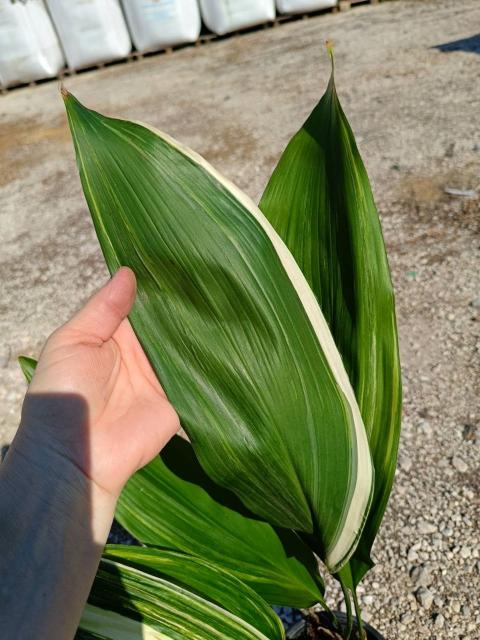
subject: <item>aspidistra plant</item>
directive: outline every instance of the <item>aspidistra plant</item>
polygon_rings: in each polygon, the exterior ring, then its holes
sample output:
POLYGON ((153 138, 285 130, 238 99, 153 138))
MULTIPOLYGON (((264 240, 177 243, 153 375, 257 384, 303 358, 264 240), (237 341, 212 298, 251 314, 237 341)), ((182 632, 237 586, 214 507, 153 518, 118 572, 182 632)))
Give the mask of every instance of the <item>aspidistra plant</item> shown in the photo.
POLYGON ((262 196, 260 207, 287 245, 301 268, 318 300, 342 357, 354 390, 368 436, 375 472, 374 497, 361 538, 349 561, 339 572, 339 580, 352 591, 359 616, 355 589, 365 574, 373 565, 370 553, 384 513, 392 487, 396 465, 401 415, 401 379, 393 288, 380 224, 366 170, 357 148, 352 130, 340 104, 335 86, 333 68, 334 60, 331 46, 327 44, 332 63, 332 72, 327 91, 299 131, 288 144, 262 196))
MULTIPOLYGON (((138 297, 129 319, 157 375, 177 411, 190 442, 175 436, 159 457, 130 480, 120 498, 116 518, 148 549, 133 551, 108 546, 82 623, 93 620, 82 637, 116 638, 113 625, 140 623, 164 637, 211 638, 206 631, 182 637, 161 611, 164 594, 180 584, 203 598, 201 611, 208 617, 218 604, 227 619, 222 638, 283 637, 283 630, 265 612, 270 604, 306 607, 319 602, 327 609, 317 558, 343 585, 350 620, 345 637, 352 633, 351 595, 355 603, 360 636, 363 632, 355 588, 372 563, 369 555, 392 487, 400 425, 401 390, 393 291, 381 230, 368 178, 335 89, 333 74, 324 96, 286 148, 258 206, 196 154, 161 132, 140 124, 106 117, 82 106, 70 93, 63 91, 83 189, 109 270, 128 265, 137 273, 138 297), (144 596, 134 590, 145 580, 149 606, 140 603, 133 612, 105 595, 113 562, 135 600, 144 596), (246 614, 218 598, 227 576, 249 594, 250 607, 246 614), (172 558, 199 568, 195 571, 171 572, 172 558), (230 629, 238 620, 246 621, 248 637, 230 629)), ((22 362, 29 376, 33 363, 22 362)))

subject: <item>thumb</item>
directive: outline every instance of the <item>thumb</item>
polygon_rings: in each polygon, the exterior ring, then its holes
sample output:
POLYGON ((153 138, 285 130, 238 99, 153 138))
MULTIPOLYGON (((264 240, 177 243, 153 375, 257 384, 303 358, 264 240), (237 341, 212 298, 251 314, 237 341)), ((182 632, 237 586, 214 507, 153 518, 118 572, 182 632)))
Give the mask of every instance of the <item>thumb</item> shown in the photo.
POLYGON ((136 280, 133 271, 127 267, 121 267, 107 284, 89 299, 85 306, 73 316, 71 320, 66 323, 65 328, 81 333, 86 336, 106 341, 111 338, 121 323, 127 316, 133 305, 136 293, 136 280))

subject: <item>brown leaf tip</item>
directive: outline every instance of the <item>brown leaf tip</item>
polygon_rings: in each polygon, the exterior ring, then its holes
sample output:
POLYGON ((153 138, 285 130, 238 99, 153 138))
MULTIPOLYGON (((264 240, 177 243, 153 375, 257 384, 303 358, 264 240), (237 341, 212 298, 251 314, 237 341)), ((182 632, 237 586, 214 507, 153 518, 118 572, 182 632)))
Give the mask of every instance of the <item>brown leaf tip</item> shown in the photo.
POLYGON ((62 97, 65 101, 69 96, 70 94, 63 84, 64 83, 60 83, 60 92, 62 96, 62 97))
POLYGON ((331 62, 331 67, 332 75, 333 77, 334 67, 334 51, 333 53, 334 48, 334 44, 332 40, 328 39, 325 43, 326 48, 331 62))

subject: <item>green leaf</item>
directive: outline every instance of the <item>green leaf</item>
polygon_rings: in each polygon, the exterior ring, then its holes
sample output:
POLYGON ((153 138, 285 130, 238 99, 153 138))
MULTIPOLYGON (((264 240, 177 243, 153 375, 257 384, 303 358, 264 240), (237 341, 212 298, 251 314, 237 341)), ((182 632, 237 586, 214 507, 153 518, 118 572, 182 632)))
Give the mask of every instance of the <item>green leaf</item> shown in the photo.
POLYGON ((190 444, 176 435, 166 446, 160 456, 135 474, 124 488, 117 506, 116 519, 136 538, 144 544, 175 549, 210 560, 223 567, 252 588, 270 604, 306 607, 323 600, 323 585, 314 556, 293 531, 275 528, 251 514, 233 493, 216 485, 201 468, 190 444))
POLYGON ((19 364, 27 382, 29 384, 33 376, 35 369, 37 365, 37 361, 31 357, 20 355, 18 359, 19 364))
POLYGON ((362 537, 350 564, 355 584, 372 565, 370 551, 384 513, 394 478, 400 429, 401 407, 401 383, 393 289, 380 224, 367 174, 355 142, 353 134, 336 94, 333 71, 327 91, 300 130, 289 143, 272 175, 260 203, 260 208, 286 243, 302 270, 317 298, 331 330, 355 391, 367 432, 375 470, 375 491, 372 505, 362 537))
POLYGON ((149 639, 204 640, 281 640, 285 637, 282 624, 271 608, 252 590, 235 578, 211 563, 179 553, 134 547, 112 545, 107 546, 91 591, 86 608, 82 617, 77 638, 95 638, 119 640, 149 639))
POLYGON ((315 533, 321 555, 332 571, 343 565, 355 548, 371 501, 373 473, 365 430, 345 369, 314 295, 288 250, 256 206, 201 158, 163 134, 136 123, 109 118, 84 108, 72 95, 64 95, 83 188, 108 267, 113 272, 121 265, 130 266, 137 275, 138 297, 129 319, 170 399, 178 411, 201 465, 215 482, 234 491, 249 509, 274 525, 315 533))
MULTIPOLYGON (((205 473, 197 461, 191 445, 176 435, 166 446, 160 456, 135 474, 124 488, 117 506, 116 518, 136 539, 145 544, 175 549, 213 561, 235 575, 271 604, 305 608, 323 600, 324 587, 316 559, 307 547, 293 531, 275 528, 251 514, 233 493, 215 484, 205 473)), ((32 374, 36 366, 35 360, 20 356, 31 363, 32 374)))

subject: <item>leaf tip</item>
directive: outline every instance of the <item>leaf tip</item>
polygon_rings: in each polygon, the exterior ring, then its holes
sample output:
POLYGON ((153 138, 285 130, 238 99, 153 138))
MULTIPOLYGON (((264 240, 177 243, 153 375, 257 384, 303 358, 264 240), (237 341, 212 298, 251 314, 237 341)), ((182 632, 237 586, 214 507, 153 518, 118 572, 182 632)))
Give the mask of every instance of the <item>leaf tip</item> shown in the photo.
POLYGON ((334 44, 333 40, 329 39, 328 38, 325 42, 326 49, 331 61, 332 69, 332 74, 334 70, 334 44))
POLYGON ((37 361, 31 357, 20 355, 17 359, 20 367, 23 373, 28 384, 29 384, 33 376, 35 369, 37 365, 37 361))
POLYGON ((60 82, 60 87, 59 85, 61 95, 64 101, 65 101, 69 98, 71 94, 70 93, 65 87, 63 83, 64 82, 60 82))

